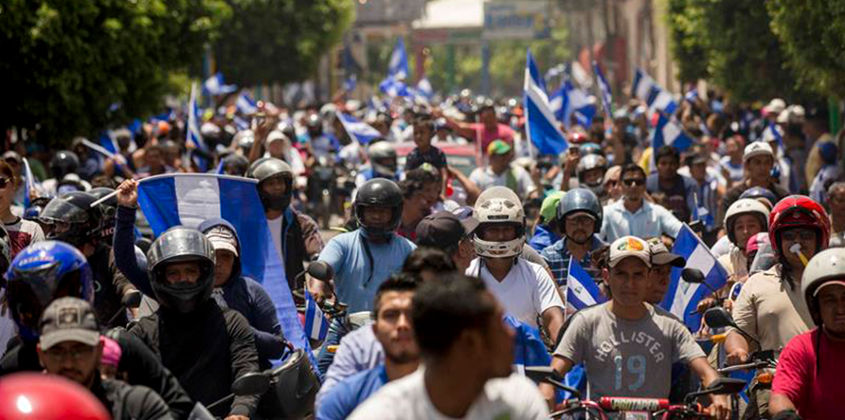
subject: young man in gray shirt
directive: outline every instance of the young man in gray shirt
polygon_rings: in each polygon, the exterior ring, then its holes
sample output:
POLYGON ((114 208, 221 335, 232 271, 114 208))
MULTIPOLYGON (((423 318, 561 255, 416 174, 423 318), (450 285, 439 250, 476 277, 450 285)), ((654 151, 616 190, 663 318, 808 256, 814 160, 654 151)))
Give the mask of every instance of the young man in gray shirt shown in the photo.
MULTIPOLYGON (((554 354, 552 368, 563 376, 576 364, 584 363, 587 371, 589 398, 595 400, 603 396, 653 398, 668 398, 671 384, 671 365, 678 360, 687 363, 706 385, 718 377, 717 372, 708 365, 705 355, 683 323, 663 309, 645 302, 651 287, 651 257, 648 244, 642 239, 631 236, 623 236, 610 245, 609 266, 602 274, 610 289, 611 301, 578 312, 574 315, 554 354)), ((726 396, 713 396, 713 409, 719 418, 727 418, 729 404, 726 396)), ((542 383, 541 388, 548 402, 552 403, 553 391, 550 385, 542 383)))

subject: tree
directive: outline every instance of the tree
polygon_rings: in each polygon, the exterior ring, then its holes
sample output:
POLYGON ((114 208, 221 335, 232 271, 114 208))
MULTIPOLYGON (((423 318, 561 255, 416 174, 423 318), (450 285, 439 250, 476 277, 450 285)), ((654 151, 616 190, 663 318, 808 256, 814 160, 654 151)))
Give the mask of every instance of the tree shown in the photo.
POLYGON ((822 95, 834 95, 840 98, 845 97, 845 87, 842 83, 845 78, 845 61, 842 54, 845 43, 845 4, 841 1, 817 0, 770 0, 765 3, 771 19, 771 28, 781 42, 781 46, 788 60, 788 64, 804 85, 822 95))
POLYGON ((699 79, 704 79, 708 78, 706 49, 702 38, 698 36, 702 23, 702 12, 701 8, 692 7, 692 0, 669 0, 666 16, 671 35, 671 42, 670 46, 679 70, 679 77, 682 83, 694 82, 699 79))
POLYGON ((312 0, 306 1, 282 0, 227 0, 233 12, 232 19, 222 26, 219 37, 212 46, 218 69, 225 74, 227 82, 247 86, 277 82, 282 83, 305 79, 313 74, 321 57, 340 41, 342 35, 354 20, 354 2, 347 0, 312 0))
POLYGON ((808 98, 808 93, 797 86, 795 73, 785 65, 785 56, 778 39, 771 30, 770 19, 765 6, 758 0, 670 0, 670 11, 678 11, 683 17, 670 18, 669 24, 673 34, 681 34, 674 40, 681 43, 673 48, 675 59, 687 68, 682 74, 684 79, 707 75, 714 84, 724 89, 736 101, 766 100, 773 97, 783 97, 791 102, 808 98), (701 66, 702 62, 706 62, 706 73, 698 73, 695 69, 701 66))
POLYGON ((125 122, 131 117, 148 115, 162 108, 164 94, 174 90, 168 79, 171 72, 184 71, 189 63, 199 60, 202 54, 202 46, 214 32, 216 23, 228 17, 229 7, 220 0, 149 0, 145 1, 101 0, 70 2, 55 0, 7 0, 0 8, 0 89, 7 100, 0 103, 0 130, 11 127, 36 128, 41 143, 59 144, 76 135, 89 135, 110 124, 125 122))

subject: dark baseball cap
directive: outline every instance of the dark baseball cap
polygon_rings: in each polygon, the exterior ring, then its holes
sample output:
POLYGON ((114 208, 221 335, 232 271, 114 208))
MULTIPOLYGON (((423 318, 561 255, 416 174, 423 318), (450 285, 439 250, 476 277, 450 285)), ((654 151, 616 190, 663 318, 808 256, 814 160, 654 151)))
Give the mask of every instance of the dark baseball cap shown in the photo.
POLYGON ((453 213, 446 211, 441 211, 424 217, 418 224, 416 230, 417 244, 421 246, 428 246, 443 249, 456 245, 462 239, 470 232, 474 229, 477 222, 472 217, 461 220, 453 213))
POLYGON ((671 265, 677 267, 685 267, 686 263, 684 257, 670 252, 664 243, 658 240, 659 241, 649 241, 652 265, 671 265))
POLYGON ((43 350, 47 350, 57 344, 68 341, 79 342, 93 347, 99 343, 100 335, 97 319, 92 307, 87 301, 73 297, 65 297, 54 300, 45 310, 40 321, 40 345, 43 350))

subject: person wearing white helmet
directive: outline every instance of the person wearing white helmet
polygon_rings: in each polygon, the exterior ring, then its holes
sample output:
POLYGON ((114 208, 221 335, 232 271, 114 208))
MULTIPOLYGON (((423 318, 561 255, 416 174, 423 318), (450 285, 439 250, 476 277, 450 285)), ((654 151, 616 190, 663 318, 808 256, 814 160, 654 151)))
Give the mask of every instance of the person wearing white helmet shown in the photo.
POLYGON ((548 271, 542 266, 520 258, 525 241, 525 214, 518 196, 507 187, 495 186, 484 191, 475 203, 474 216, 480 224, 474 231, 472 238, 478 258, 474 259, 466 271, 467 275, 481 278, 490 290, 504 306, 505 310, 527 325, 538 328, 537 318, 541 317, 543 326, 547 329, 550 337, 557 337, 564 320, 562 300, 548 271))
POLYGON ((744 282, 748 277, 747 266, 748 266, 744 250, 749 237, 761 232, 766 232, 768 225, 769 211, 764 204, 755 199, 746 198, 738 200, 730 206, 725 216, 724 223, 727 235, 732 244, 728 253, 719 257, 718 261, 725 267, 734 282, 744 282))
POLYGON ((774 379, 769 409, 770 414, 782 418, 795 418, 812 419, 831 418, 831 413, 840 412, 841 398, 845 393, 845 386, 841 380, 845 373, 845 248, 831 248, 816 254, 809 262, 803 273, 801 284, 801 291, 816 328, 796 336, 789 341, 781 353, 774 379))
POLYGON ((765 142, 757 141, 749 144, 745 147, 743 158, 743 164, 745 176, 741 182, 737 183, 727 191, 721 205, 720 212, 716 220, 720 221, 724 220, 727 210, 735 201, 739 199, 743 192, 753 187, 760 187, 765 188, 774 193, 778 201, 790 193, 775 182, 771 176, 771 172, 775 162, 775 155, 770 145, 765 142))

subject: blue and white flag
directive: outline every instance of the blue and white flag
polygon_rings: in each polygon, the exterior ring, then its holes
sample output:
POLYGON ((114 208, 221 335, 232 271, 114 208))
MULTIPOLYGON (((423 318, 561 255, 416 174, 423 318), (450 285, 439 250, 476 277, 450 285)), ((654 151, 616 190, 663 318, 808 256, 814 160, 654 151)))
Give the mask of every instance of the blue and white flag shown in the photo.
POLYGON ((237 91, 237 85, 226 85, 224 82, 223 76, 221 72, 219 72, 214 75, 210 77, 204 82, 203 87, 203 94, 215 96, 228 94, 237 91))
POLYGON ((306 288, 304 289, 305 297, 305 317, 304 328, 308 336, 312 340, 324 340, 327 334, 329 326, 329 322, 326 318, 323 312, 306 288))
POLYGON ((35 183, 35 179, 30 167, 29 163, 27 158, 23 158, 24 174, 25 179, 24 190, 23 205, 25 210, 31 206, 31 197, 32 193, 36 191, 35 183))
POLYGON ((246 92, 242 92, 238 97, 235 104, 237 111, 244 115, 248 115, 253 114, 258 111, 258 108, 253 100, 246 92))
POLYGON ((686 101, 692 104, 696 104, 695 103, 699 97, 698 91, 697 88, 692 88, 685 94, 684 99, 686 101))
MULTIPOLYGON (((686 326, 692 331, 696 331, 700 328, 701 314, 695 311, 698 304, 702 299, 712 294, 711 290, 705 285, 688 283, 681 278, 682 267, 672 267, 670 285, 660 306, 683 320, 686 326)), ((704 274, 706 283, 716 291, 725 285, 728 279, 728 274, 707 247, 689 226, 684 224, 677 237, 673 246, 672 252, 685 258, 686 262, 685 268, 697 268, 704 274)))
POLYGON ((551 109, 542 78, 530 51, 528 49, 525 74, 523 103, 525 112, 527 137, 537 148, 541 155, 559 155, 568 149, 568 142, 558 126, 554 114, 551 109))
POLYGON ((650 112, 658 111, 668 115, 674 114, 678 107, 677 103, 671 93, 663 89, 659 85, 654 85, 651 93, 649 97, 646 101, 650 112))
POLYGON ((654 87, 659 87, 655 81, 646 73, 642 69, 638 68, 635 71, 634 79, 631 88, 631 96, 639 99, 643 101, 647 101, 654 87))
POLYGON ((600 303, 606 302, 607 298, 603 295, 595 281, 581 266, 575 258, 570 258, 570 261, 568 270, 566 300, 568 305, 576 310, 580 310, 600 303))
POLYGON ((570 129, 573 115, 577 124, 586 128, 590 126, 596 111, 596 108, 589 95, 586 91, 575 87, 570 80, 566 80, 556 92, 552 96, 550 100, 550 107, 556 118, 566 127, 570 129))
POLYGON ((357 85, 357 75, 353 73, 354 74, 351 74, 345 79, 343 83, 343 87, 344 91, 349 92, 350 92, 354 91, 357 85))
POLYGON ((388 70, 388 76, 398 80, 404 80, 410 75, 409 71, 408 60, 404 42, 402 37, 398 37, 390 58, 388 70))
POLYGON ((379 88, 381 92, 391 97, 408 97, 412 96, 412 92, 408 87, 403 80, 397 79, 391 76, 387 76, 379 85, 379 88))
POLYGON ((192 83, 191 92, 187 110, 186 139, 186 144, 187 152, 191 159, 197 166, 201 173, 208 170, 209 163, 207 159, 198 153, 193 152, 198 150, 207 153, 207 149, 202 137, 199 127, 199 109, 196 100, 196 83, 192 83))
POLYGON ((360 144, 367 144, 374 139, 382 136, 380 132, 371 126, 348 114, 337 112, 337 116, 349 136, 352 140, 356 140, 360 144))
POLYGON ((310 346, 299 318, 286 277, 283 263, 276 249, 256 187, 257 181, 249 178, 201 173, 180 173, 154 176, 140 180, 138 187, 138 199, 139 205, 156 236, 173 226, 180 225, 196 228, 202 221, 212 218, 223 218, 233 225, 238 235, 241 248, 241 261, 243 274, 260 282, 274 304, 285 337, 294 347, 303 349, 310 355, 310 346))
POLYGON ((415 91, 418 97, 422 97, 428 100, 432 98, 434 94, 433 88, 430 82, 426 77, 422 77, 418 82, 416 86, 415 91))
POLYGON ((770 142, 771 141, 776 141, 779 147, 783 150, 783 134, 780 127, 775 124, 774 122, 770 122, 764 131, 762 137, 762 141, 770 142))
POLYGON ((693 139, 684 132, 682 126, 676 121, 671 119, 662 113, 658 120, 657 126, 652 134, 652 147, 655 153, 661 147, 665 145, 670 145, 679 151, 684 151, 690 147, 693 143, 693 139))
POLYGON ((610 119, 612 116, 612 93, 611 88, 597 62, 593 61, 592 65, 601 95, 602 104, 605 111, 605 115, 610 119))

